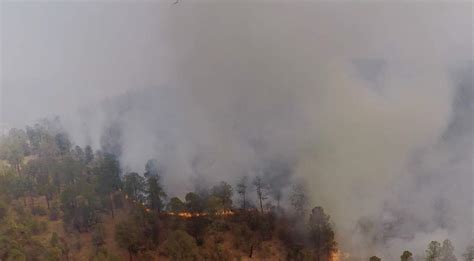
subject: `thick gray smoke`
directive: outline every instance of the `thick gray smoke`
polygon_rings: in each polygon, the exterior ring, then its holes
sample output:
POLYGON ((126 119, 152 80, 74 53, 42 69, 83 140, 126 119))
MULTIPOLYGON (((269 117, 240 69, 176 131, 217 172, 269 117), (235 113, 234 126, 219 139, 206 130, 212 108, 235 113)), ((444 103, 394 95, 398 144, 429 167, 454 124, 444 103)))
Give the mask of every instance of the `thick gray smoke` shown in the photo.
POLYGON ((141 172, 147 159, 156 157, 166 170, 163 179, 169 193, 179 195, 192 188, 195 181, 214 183, 223 179, 233 183, 244 175, 276 175, 275 184, 284 189, 290 179, 304 180, 310 190, 312 205, 322 205, 332 216, 343 249, 355 256, 378 255, 394 261, 405 248, 421 254, 430 240, 452 239, 460 252, 473 237, 473 83, 472 24, 471 3, 375 3, 288 3, 200 3, 182 0, 179 4, 149 2, 139 3, 77 3, 5 4, 3 8, 3 83, 2 108, 4 122, 13 126, 50 113, 61 114, 76 141, 118 153, 124 168, 141 172))

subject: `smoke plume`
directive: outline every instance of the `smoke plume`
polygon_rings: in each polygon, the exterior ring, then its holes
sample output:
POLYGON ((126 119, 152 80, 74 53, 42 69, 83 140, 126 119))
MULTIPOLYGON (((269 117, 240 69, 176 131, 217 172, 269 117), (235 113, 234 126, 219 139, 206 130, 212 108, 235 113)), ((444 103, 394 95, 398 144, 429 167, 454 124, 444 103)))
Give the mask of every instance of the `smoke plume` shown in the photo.
POLYGON ((155 157, 164 168, 163 180, 170 195, 180 195, 193 187, 196 180, 211 184, 224 179, 233 184, 244 175, 273 175, 273 193, 285 192, 291 180, 303 180, 308 187, 312 205, 321 205, 331 214, 342 249, 356 256, 366 257, 375 254, 394 261, 406 248, 420 254, 430 241, 451 238, 459 252, 473 239, 473 138, 472 117, 473 107, 472 2, 396 3, 381 2, 351 3, 308 2, 208 3, 184 0, 175 5, 165 2, 119 3, 6 3, 2 11, 3 94, 2 99, 3 123, 11 125, 19 125, 48 114, 60 114, 74 139, 81 145, 87 144, 118 154, 124 169, 142 171, 147 160, 155 157))

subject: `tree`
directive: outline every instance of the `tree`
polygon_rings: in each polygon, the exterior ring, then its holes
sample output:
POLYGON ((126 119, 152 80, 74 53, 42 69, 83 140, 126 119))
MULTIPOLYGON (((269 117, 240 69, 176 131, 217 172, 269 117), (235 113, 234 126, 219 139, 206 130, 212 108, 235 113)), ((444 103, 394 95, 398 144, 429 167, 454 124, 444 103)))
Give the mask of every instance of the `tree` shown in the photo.
POLYGON ((283 196, 283 192, 282 189, 290 182, 289 178, 291 177, 292 169, 292 162, 281 158, 273 158, 265 163, 261 170, 263 173, 263 179, 266 181, 269 194, 277 203, 277 210, 280 210, 280 202, 283 196))
POLYGON ((404 251, 402 255, 400 256, 401 260, 402 261, 413 261, 413 254, 409 251, 404 251))
POLYGON ((188 211, 193 212, 202 212, 204 208, 204 206, 203 201, 199 195, 193 192, 190 192, 185 195, 185 204, 188 211))
POLYGON ((65 184, 73 184, 79 180, 84 170, 84 166, 82 162, 77 160, 70 156, 64 156, 58 165, 57 163, 58 171, 62 174, 62 178, 65 184))
POLYGON ((370 257, 369 261, 381 261, 381 258, 380 258, 376 256, 371 256, 373 257, 370 257))
POLYGON ((474 244, 473 244, 466 246, 466 250, 464 254, 463 255, 465 261, 470 261, 474 260, 474 244))
POLYGON ((129 173, 124 176, 124 190, 128 197, 135 201, 140 202, 144 202, 145 188, 146 184, 144 178, 139 175, 138 173, 132 172, 133 173, 129 173))
POLYGON ((439 242, 435 241, 431 241, 429 245, 428 244, 428 249, 425 251, 426 255, 425 257, 426 261, 437 261, 439 257, 440 259, 441 253, 441 245, 439 242))
POLYGON ((185 205, 178 197, 174 197, 172 198, 171 198, 167 206, 167 210, 171 212, 178 213, 184 211, 185 211, 186 206, 185 205))
POLYGON ((126 249, 129 254, 129 260, 132 261, 133 259, 133 255, 135 255, 141 250, 143 236, 141 227, 135 222, 132 220, 128 220, 118 223, 115 227, 115 239, 118 245, 122 248, 126 249))
POLYGON ((89 164, 90 163, 94 160, 94 156, 91 146, 90 147, 89 145, 85 147, 84 152, 85 155, 84 156, 85 164, 89 164))
POLYGON ((146 189, 147 197, 147 201, 149 208, 159 213, 162 209, 164 204, 163 202, 166 197, 166 194, 163 189, 159 181, 159 176, 149 176, 147 179, 147 184, 146 182, 147 187, 146 189))
POLYGON ((57 187, 53 183, 52 172, 56 162, 43 158, 37 158, 39 159, 32 160, 27 163, 25 167, 24 172, 28 178, 32 181, 32 185, 34 188, 30 191, 30 196, 33 196, 31 192, 37 192, 41 196, 45 197, 48 209, 50 208, 50 202, 53 198, 58 192, 57 187))
POLYGON ((213 187, 211 191, 212 191, 212 196, 214 196, 218 198, 221 202, 222 208, 226 209, 230 209, 232 206, 232 201, 233 191, 232 186, 225 182, 222 182, 218 185, 213 187))
POLYGON ((162 174, 162 169, 160 169, 158 162, 156 159, 150 159, 146 162, 145 167, 145 171, 144 176, 148 178, 148 177, 157 176, 161 176, 162 174))
POLYGON ((265 184, 263 182, 260 176, 256 176, 253 182, 253 183, 255 187, 259 202, 261 212, 263 215, 263 200, 264 202, 267 198, 267 188, 265 184))
POLYGON ((97 224, 99 218, 98 213, 97 195, 95 194, 93 185, 81 180, 75 184, 66 186, 61 194, 61 208, 63 212, 63 217, 64 223, 71 226, 80 232, 89 231, 93 225, 97 224))
POLYGON ((58 244, 60 243, 58 234, 55 232, 53 232, 50 239, 50 245, 55 247, 60 245, 58 244))
POLYGON ((0 146, 0 158, 6 160, 15 170, 20 175, 21 168, 20 166, 24 158, 28 153, 28 148, 27 135, 23 130, 19 129, 11 129, 6 137, 2 138, 0 146))
POLYGON ((222 200, 218 197, 212 195, 208 197, 206 201, 206 206, 205 210, 210 214, 214 214, 219 212, 225 209, 224 205, 222 204, 222 200))
POLYGON ((247 193, 247 189, 248 177, 246 176, 244 176, 237 185, 237 192, 239 195, 241 199, 241 207, 243 210, 247 210, 246 209, 247 198, 246 200, 247 193))
POLYGON ((98 249, 105 244, 105 229, 103 225, 99 223, 95 225, 92 232, 92 244, 96 250, 97 249, 98 249))
POLYGON ((120 176, 120 168, 119 163, 116 159, 112 154, 106 154, 99 159, 96 166, 94 167, 93 172, 96 177, 96 190, 98 193, 109 207, 113 218, 114 216, 114 209, 112 197, 112 194, 120 188, 122 187, 120 176))
POLYGON ((84 164, 85 164, 85 154, 83 150, 80 146, 76 145, 72 151, 71 150, 71 154, 74 159, 75 160, 84 164))
POLYGON ((309 221, 310 237, 312 244, 314 250, 318 261, 320 260, 321 256, 325 256, 328 258, 337 250, 336 247, 335 234, 333 230, 332 226, 330 222, 330 216, 325 213, 322 207, 316 207, 312 209, 309 221))
POLYGON ((18 199, 22 197, 23 197, 23 201, 25 206, 26 206, 26 196, 28 192, 29 185, 29 181, 28 177, 24 176, 17 176, 15 177, 14 177, 11 183, 11 185, 8 189, 9 193, 14 199, 18 199))
POLYGON ((198 248, 195 239, 184 231, 180 230, 176 230, 171 233, 164 245, 165 250, 171 261, 189 261, 198 260, 198 248))
POLYGON ((62 155, 64 155, 70 151, 71 147, 72 146, 70 141, 69 138, 66 133, 65 133, 62 132, 55 135, 55 139, 56 145, 62 155))
POLYGON ((440 261, 457 261, 457 259, 454 254, 454 247, 449 239, 447 239, 443 241, 440 252, 440 261))
POLYGON ((303 185, 299 184, 298 185, 294 185, 292 188, 292 193, 290 197, 290 201, 293 208, 297 217, 304 217, 306 212, 306 210, 308 203, 308 199, 305 192, 303 185))

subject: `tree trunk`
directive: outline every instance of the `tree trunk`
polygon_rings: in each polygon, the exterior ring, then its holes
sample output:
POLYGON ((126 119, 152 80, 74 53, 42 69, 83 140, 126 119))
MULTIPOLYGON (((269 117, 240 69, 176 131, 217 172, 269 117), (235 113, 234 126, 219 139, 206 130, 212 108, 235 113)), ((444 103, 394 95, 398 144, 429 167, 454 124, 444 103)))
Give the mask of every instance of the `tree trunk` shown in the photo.
POLYGON ((129 252, 129 261, 132 261, 132 252, 131 251, 127 251, 129 252))
POLYGON ((48 196, 45 196, 46 201, 47 205, 47 209, 49 210, 50 208, 50 204, 48 196))
POLYGON ((110 196, 110 206, 112 219, 114 219, 114 213, 113 198, 111 193, 110 196))
POLYGON ((252 244, 250 249, 249 258, 252 258, 253 252, 253 248, 254 248, 253 244, 252 244))
POLYGON ((263 208, 262 199, 263 198, 259 197, 260 206, 261 210, 262 215, 263 213, 263 208))

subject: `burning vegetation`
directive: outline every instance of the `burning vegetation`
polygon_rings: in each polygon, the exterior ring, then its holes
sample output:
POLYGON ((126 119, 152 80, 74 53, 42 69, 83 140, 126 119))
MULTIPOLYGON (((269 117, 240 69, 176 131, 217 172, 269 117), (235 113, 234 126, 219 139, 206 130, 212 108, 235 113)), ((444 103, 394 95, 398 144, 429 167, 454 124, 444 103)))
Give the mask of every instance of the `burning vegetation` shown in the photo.
POLYGON ((53 122, 45 121, 25 130, 14 129, 1 140, 0 146, 2 159, 0 181, 2 223, 0 227, 3 237, 0 246, 0 258, 8 260, 20 257, 28 260, 32 258, 59 260, 83 256, 83 246, 87 245, 89 258, 103 258, 112 259, 126 252, 129 260, 140 260, 167 257, 172 260, 230 260, 234 258, 302 260, 309 257, 321 260, 334 260, 337 249, 334 230, 328 216, 320 206, 309 212, 304 186, 295 186, 291 196, 291 204, 284 206, 279 205, 284 194, 274 193, 268 174, 255 177, 252 181, 244 177, 235 187, 223 181, 209 188, 201 186, 195 191, 187 193, 183 200, 178 197, 168 197, 160 178, 163 172, 156 160, 149 160, 142 175, 136 172, 123 172, 114 154, 75 146, 60 128, 52 128, 53 122), (36 228, 23 237, 18 229, 22 226, 39 226, 43 224, 41 229, 36 228), (36 240, 40 237, 51 238, 51 242, 43 244, 36 240), (49 230, 48 226, 56 227, 55 222, 61 222, 63 229, 49 230), (34 248, 25 247, 31 244, 37 244, 34 248), (91 239, 83 240, 89 234, 91 239), (120 248, 112 248, 113 243, 120 248))
MULTIPOLYGON (((90 259, 117 260, 126 255, 128 260, 149 260, 167 258, 174 260, 232 260, 236 258, 245 258, 259 260, 309 260, 330 261, 351 260, 347 254, 338 249, 334 225, 322 207, 309 208, 305 188, 301 184, 295 185, 289 195, 273 192, 267 176, 255 176, 252 182, 245 176, 234 186, 224 181, 209 188, 202 187, 185 195, 184 200, 178 197, 169 197, 159 178, 163 173, 156 160, 149 160, 142 175, 135 172, 122 172, 115 155, 73 145, 65 133, 52 131, 51 122, 46 121, 24 130, 14 129, 0 141, 1 162, 0 183, 0 259, 5 260, 64 260, 82 258, 88 254, 90 259), (288 198, 289 204, 279 205, 284 196, 288 198)), ((434 258, 442 256, 452 258, 454 248, 448 239, 442 244, 432 241, 426 254, 434 258)), ((470 247, 465 255, 468 261, 474 255, 474 248, 470 247)), ((410 260, 412 253, 406 250, 401 260, 410 260)), ((370 260, 381 260, 374 256, 370 260)))

